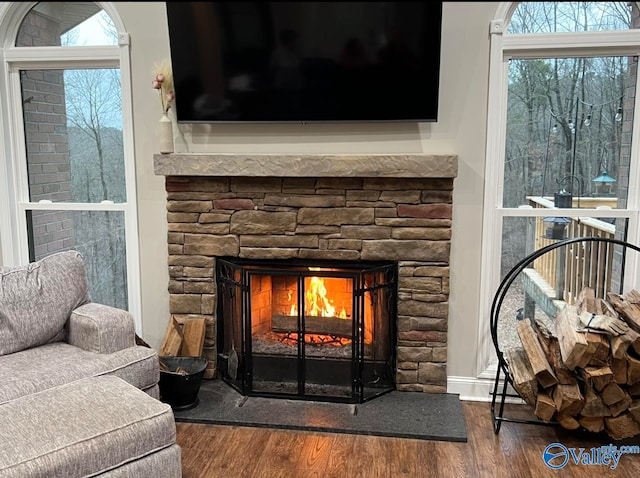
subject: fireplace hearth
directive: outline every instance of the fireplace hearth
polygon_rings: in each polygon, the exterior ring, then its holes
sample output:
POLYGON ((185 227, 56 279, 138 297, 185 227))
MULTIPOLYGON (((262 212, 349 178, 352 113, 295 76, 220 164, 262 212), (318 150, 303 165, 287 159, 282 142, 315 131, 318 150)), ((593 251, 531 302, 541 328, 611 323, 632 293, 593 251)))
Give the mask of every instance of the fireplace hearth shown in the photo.
POLYGON ((397 274, 397 264, 390 262, 371 263, 363 262, 245 260, 236 258, 218 258, 217 263, 218 316, 222 320, 218 332, 218 361, 221 378, 245 395, 360 403, 393 389, 395 382, 395 338, 397 274))

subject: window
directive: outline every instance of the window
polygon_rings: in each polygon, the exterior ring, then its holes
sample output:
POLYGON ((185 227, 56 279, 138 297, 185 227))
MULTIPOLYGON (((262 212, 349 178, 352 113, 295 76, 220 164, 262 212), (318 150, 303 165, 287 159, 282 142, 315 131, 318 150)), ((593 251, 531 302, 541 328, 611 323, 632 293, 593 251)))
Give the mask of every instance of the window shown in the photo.
POLYGON ((6 185, 9 214, 0 217, 3 229, 12 233, 2 236, 3 263, 26 263, 59 251, 75 249, 85 256, 92 300, 132 311, 140 329, 140 315, 134 167, 128 80, 120 71, 128 71, 129 61, 127 35, 119 33, 113 19, 118 19, 95 3, 43 2, 24 6, 14 2, 13 19, 21 12, 21 23, 12 35, 9 25, 1 30, 6 33, 3 69, 8 73, 9 82, 1 89, 8 116, 22 119, 4 126, 6 185))
MULTIPOLYGON (((490 369, 495 358, 487 338, 491 301, 500 281, 515 264, 533 251, 566 237, 609 237, 638 243, 638 194, 637 141, 634 137, 636 110, 637 56, 640 46, 638 8, 635 2, 521 2, 502 5, 491 27, 491 55, 483 254, 482 311, 480 337, 481 345, 478 375, 490 369)), ((571 258, 562 258, 552 264, 535 264, 530 282, 552 300, 572 302, 583 283, 569 284, 569 280, 558 275, 558 264, 571 264, 571 258)), ((631 283, 638 265, 627 262, 624 273, 612 256, 603 290, 631 283)), ((515 317, 525 300, 531 297, 528 281, 513 282, 513 296, 507 300, 505 312, 515 317)), ((535 312, 553 316, 554 307, 545 307, 538 301, 535 312)), ((506 330, 502 342, 510 341, 506 330)))

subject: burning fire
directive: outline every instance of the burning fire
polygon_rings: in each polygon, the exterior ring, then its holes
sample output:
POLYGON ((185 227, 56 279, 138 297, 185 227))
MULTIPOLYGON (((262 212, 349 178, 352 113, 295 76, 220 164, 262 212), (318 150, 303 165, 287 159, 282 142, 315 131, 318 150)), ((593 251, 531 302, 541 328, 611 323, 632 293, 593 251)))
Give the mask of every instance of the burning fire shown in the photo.
MULTIPOLYGON (((306 287, 305 298, 305 314, 309 316, 328 317, 336 317, 344 319, 348 319, 346 310, 343 306, 339 313, 336 313, 336 308, 332 300, 327 297, 327 291, 323 279, 319 277, 313 276, 306 287)), ((293 302, 288 313, 293 316, 297 315, 297 310, 296 303, 293 302)), ((288 300, 292 302, 293 294, 290 289, 288 292, 288 300)))
MULTIPOLYGON (((315 317, 336 318, 349 320, 350 318, 344 305, 338 310, 334 303, 334 299, 330 297, 324 279, 316 276, 305 278, 305 316, 309 317, 313 316, 315 317)), ((319 333, 306 333, 304 339, 305 343, 312 345, 332 346, 339 347, 351 344, 351 339, 349 338, 319 333)), ((288 290, 287 299, 290 304, 289 309, 286 313, 290 316, 298 316, 297 303, 298 303, 294 290, 288 290)), ((297 341, 298 337, 296 333, 288 335, 287 339, 297 341)), ((322 270, 318 268, 309 268, 309 270, 322 270)))

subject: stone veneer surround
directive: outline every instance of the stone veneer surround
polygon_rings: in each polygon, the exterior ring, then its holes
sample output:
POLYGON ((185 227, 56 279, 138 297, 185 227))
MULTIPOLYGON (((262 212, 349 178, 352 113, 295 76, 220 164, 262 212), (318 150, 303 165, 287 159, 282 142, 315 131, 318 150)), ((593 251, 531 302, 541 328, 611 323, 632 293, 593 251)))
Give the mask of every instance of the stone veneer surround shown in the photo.
POLYGON ((446 393, 447 334, 453 182, 457 172, 457 157, 452 155, 277 155, 171 154, 154 156, 156 174, 166 176, 168 234, 170 311, 178 320, 204 316, 208 323, 204 354, 210 361, 207 377, 214 377, 216 355, 215 313, 216 309, 215 258, 225 256, 266 259, 393 260, 399 264, 397 335, 397 367, 396 386, 400 390, 446 393))

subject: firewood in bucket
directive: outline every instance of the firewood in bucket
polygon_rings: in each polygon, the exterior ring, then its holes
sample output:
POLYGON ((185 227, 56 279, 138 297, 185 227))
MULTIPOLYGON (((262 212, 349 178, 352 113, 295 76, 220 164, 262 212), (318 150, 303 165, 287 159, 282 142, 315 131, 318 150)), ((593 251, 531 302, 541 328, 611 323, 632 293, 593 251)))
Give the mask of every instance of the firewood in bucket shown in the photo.
POLYGON ((174 373, 180 375, 189 375, 189 372, 185 369, 181 367, 178 367, 174 370, 176 371, 169 371, 169 373, 174 373))
POLYGON ((189 373, 187 370, 179 366, 174 370, 170 370, 172 369, 165 363, 161 360, 160 361, 160 370, 166 373, 178 374, 181 375, 188 375, 189 373))

